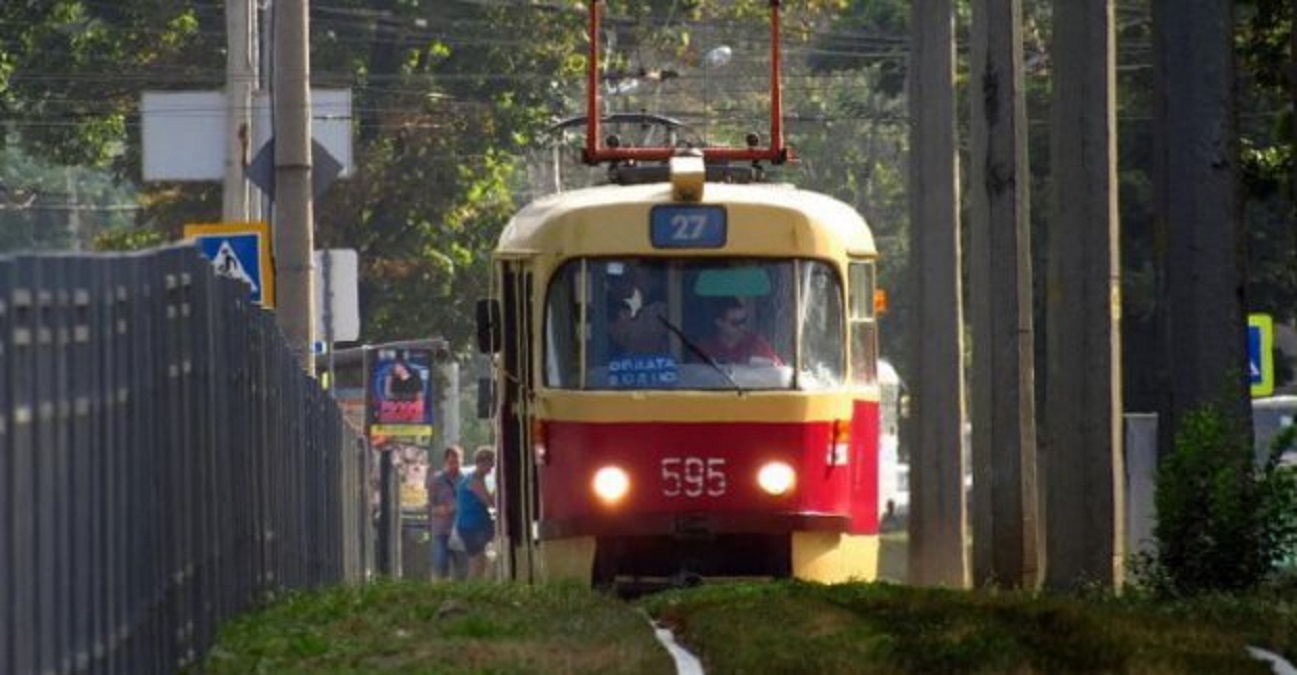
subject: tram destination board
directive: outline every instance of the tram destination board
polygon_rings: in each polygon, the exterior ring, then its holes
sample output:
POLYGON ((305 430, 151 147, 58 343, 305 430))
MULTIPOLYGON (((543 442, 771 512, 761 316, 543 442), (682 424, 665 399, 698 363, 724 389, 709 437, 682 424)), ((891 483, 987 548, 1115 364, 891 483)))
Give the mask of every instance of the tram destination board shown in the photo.
POLYGON ((727 242, 727 213, 724 207, 719 205, 659 205, 652 208, 650 216, 650 237, 652 246, 656 248, 722 248, 727 242))

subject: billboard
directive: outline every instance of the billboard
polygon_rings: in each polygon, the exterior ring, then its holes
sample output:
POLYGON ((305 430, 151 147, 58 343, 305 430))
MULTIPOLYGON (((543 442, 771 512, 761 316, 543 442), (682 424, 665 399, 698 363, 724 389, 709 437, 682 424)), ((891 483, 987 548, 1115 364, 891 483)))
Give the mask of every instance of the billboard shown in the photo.
POLYGON ((402 435, 417 436, 431 436, 434 410, 431 381, 432 352, 427 349, 379 349, 377 353, 370 379, 370 415, 371 435, 375 432, 374 427, 402 427, 391 431, 402 435))
POLYGON ((427 496, 425 486, 426 475, 429 469, 428 453, 432 442, 436 401, 433 395, 432 350, 424 348, 381 348, 376 350, 368 383, 368 419, 371 444, 375 451, 387 454, 400 478, 400 507, 405 519, 426 517, 427 496))

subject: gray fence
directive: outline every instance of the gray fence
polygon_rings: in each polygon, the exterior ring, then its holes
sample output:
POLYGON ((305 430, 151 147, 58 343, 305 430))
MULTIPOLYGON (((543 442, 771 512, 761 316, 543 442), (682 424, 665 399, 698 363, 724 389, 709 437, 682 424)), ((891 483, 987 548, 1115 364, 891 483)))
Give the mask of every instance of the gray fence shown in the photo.
POLYGON ((271 315, 248 303, 246 286, 212 276, 210 265, 188 246, 137 254, 112 256, 37 256, 0 258, 0 673, 170 673, 196 662, 212 643, 218 623, 280 591, 361 577, 366 557, 365 453, 343 422, 335 404, 289 355, 271 315))

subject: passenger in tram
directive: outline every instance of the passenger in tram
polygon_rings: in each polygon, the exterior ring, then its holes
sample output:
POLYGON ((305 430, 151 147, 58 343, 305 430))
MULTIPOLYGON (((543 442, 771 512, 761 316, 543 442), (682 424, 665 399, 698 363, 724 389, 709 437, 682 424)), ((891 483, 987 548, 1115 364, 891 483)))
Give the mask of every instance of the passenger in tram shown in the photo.
POLYGON ((704 352, 718 363, 731 364, 781 366, 783 362, 770 344, 751 326, 747 309, 739 299, 730 297, 721 301, 712 319, 712 334, 701 342, 700 347, 704 352))
POLYGON ((667 328, 660 318, 666 315, 666 304, 660 300, 650 300, 648 295, 637 285, 631 284, 610 290, 608 306, 608 333, 610 340, 610 355, 614 358, 638 355, 658 355, 666 353, 669 348, 669 336, 667 328))

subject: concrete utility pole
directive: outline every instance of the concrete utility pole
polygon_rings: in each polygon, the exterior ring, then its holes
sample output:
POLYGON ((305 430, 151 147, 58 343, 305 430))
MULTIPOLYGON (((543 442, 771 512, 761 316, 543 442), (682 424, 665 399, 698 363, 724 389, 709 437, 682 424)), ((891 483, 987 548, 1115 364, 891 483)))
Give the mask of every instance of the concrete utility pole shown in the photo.
POLYGON ((256 28, 256 13, 253 0, 226 0, 227 49, 227 70, 226 91, 228 115, 227 120, 227 149, 224 180, 223 218, 225 222, 251 221, 252 212, 249 185, 243 171, 248 163, 253 137, 252 115, 253 95, 257 83, 256 28))
POLYGON ((277 295, 276 310, 278 321, 288 341, 304 368, 313 371, 311 353, 314 326, 312 277, 313 251, 313 212, 310 98, 308 0, 276 0, 273 10, 275 52, 273 82, 275 185, 273 223, 277 295))
POLYGON ((1031 255, 1029 220, 1029 172, 1027 157, 1020 0, 973 0, 972 11, 970 96, 971 106, 970 214, 971 218, 971 314, 973 329, 972 407, 973 411, 973 506, 972 510, 974 583, 978 586, 997 584, 1012 587, 1035 587, 1039 572, 1033 336, 1031 255))
POLYGON ((962 441, 964 422, 964 397, 958 165, 954 84, 954 19, 952 0, 916 0, 911 4, 910 141, 911 287, 915 295, 913 373, 910 397, 911 478, 912 500, 909 525, 909 582, 915 584, 964 588, 968 579, 965 548, 967 525, 963 488, 964 460, 962 441))
POLYGON ((1124 574, 1125 526, 1121 356, 1119 231, 1116 168, 1114 0, 1054 0, 1052 60, 1053 68, 1053 119, 1050 154, 1052 166, 1046 302, 1046 394, 1041 457, 1044 487, 1046 586, 1067 591, 1094 583, 1120 585, 1124 574))
POLYGON ((1155 221, 1161 261, 1159 296, 1163 366, 1170 394, 1159 410, 1159 446, 1167 452, 1187 413, 1213 402, 1242 430, 1251 430, 1251 410, 1247 363, 1245 291, 1245 234, 1238 199, 1238 144, 1234 97, 1234 1, 1195 3, 1154 0, 1152 7, 1156 93, 1154 148, 1155 221))

